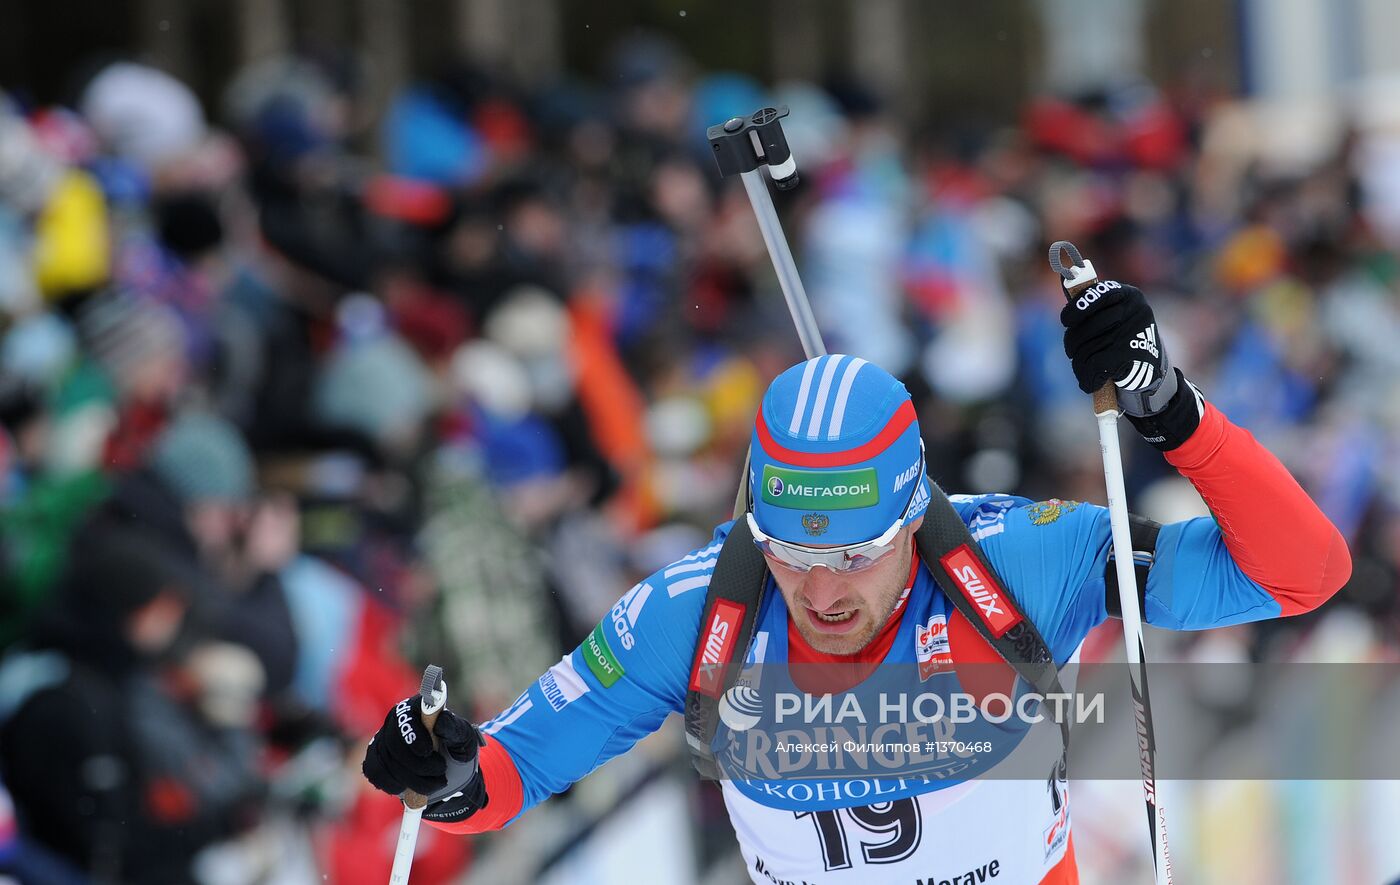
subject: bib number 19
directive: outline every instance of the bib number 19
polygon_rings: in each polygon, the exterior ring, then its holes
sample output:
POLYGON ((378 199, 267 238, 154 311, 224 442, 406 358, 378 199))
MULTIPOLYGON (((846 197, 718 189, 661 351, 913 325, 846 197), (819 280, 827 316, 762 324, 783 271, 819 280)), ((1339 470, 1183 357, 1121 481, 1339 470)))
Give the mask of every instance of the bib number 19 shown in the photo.
POLYGON ((858 829, 856 836, 864 859, 867 864, 885 864, 898 862, 909 857, 917 850, 921 837, 921 818, 916 798, 905 798, 866 806, 835 810, 794 812, 796 818, 811 817, 816 828, 826 870, 830 871, 850 868, 852 864, 845 823, 847 817, 858 829), (866 834, 876 837, 867 841, 866 834))

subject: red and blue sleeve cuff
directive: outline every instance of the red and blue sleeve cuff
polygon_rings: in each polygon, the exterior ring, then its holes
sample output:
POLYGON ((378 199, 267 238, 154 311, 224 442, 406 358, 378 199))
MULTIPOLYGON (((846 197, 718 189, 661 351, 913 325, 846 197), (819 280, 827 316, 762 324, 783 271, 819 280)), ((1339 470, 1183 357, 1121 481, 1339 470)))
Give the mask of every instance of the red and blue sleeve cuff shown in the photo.
POLYGON ((483 743, 478 756, 480 773, 484 780, 488 800, 485 806, 465 820, 451 823, 445 823, 426 820, 423 822, 447 833, 470 834, 499 830, 521 812, 524 796, 522 782, 517 768, 509 753, 500 742, 483 735, 483 743))

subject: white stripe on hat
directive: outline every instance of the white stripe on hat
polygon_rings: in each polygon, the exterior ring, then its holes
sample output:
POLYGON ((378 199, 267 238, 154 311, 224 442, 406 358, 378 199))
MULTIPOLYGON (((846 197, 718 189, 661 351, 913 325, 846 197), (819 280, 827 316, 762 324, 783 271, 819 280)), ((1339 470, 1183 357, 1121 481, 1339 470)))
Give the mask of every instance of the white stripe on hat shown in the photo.
POLYGON ((797 395, 794 413, 788 430, 790 434, 795 436, 799 431, 806 406, 806 402, 810 387, 810 383, 820 358, 807 361, 797 395))
POLYGON ((849 394, 859 370, 868 362, 863 359, 859 358, 853 358, 852 362, 848 364, 842 376, 834 405, 827 440, 835 440, 839 438, 849 394))
POLYGON ((832 379, 844 355, 834 355, 829 357, 814 399, 814 410, 808 425, 807 436, 809 440, 817 439, 821 422, 824 416, 832 379))

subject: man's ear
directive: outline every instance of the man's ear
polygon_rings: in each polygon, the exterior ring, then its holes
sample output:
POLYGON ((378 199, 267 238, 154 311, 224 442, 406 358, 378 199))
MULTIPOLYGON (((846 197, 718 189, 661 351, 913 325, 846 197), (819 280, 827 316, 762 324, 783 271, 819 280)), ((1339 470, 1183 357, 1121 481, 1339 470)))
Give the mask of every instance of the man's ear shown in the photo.
POLYGON ((924 520, 925 516, 922 514, 912 522, 906 523, 906 527, 910 529, 910 534, 917 532, 924 520))

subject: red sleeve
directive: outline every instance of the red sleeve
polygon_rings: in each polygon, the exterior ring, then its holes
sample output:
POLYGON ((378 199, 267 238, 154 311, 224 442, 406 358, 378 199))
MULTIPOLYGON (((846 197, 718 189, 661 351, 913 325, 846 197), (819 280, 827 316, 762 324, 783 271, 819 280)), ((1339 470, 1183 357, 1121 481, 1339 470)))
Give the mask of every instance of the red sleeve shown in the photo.
POLYGON ((508 752, 502 744, 483 735, 483 745, 479 752, 479 766, 486 788, 488 799, 486 806, 465 820, 453 823, 443 823, 425 819, 424 823, 449 833, 470 834, 499 830, 520 812, 523 801, 522 783, 517 769, 508 752))
POLYGON ((1187 441, 1164 456, 1197 489, 1216 519, 1231 557, 1244 574, 1268 591, 1279 603, 1285 616, 1313 610, 1333 595, 1351 576, 1351 560, 1344 538, 1279 461, 1246 430, 1231 423, 1208 402, 1199 427, 1187 441))

